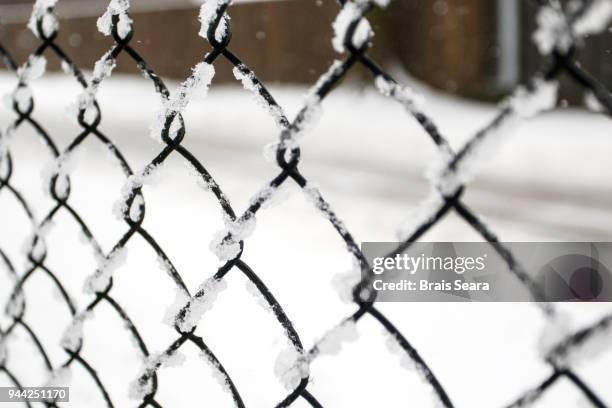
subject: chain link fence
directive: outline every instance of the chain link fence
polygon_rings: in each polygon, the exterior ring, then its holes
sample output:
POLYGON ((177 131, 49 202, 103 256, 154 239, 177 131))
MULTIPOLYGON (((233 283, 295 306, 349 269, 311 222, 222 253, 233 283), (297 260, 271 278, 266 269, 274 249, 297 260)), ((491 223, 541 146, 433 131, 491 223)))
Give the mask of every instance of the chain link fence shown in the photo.
MULTIPOLYGON (((28 267, 21 272, 0 248, 0 261, 14 279, 14 286, 5 309, 11 324, 0 328, 0 369, 17 388, 24 386, 10 368, 19 361, 7 341, 19 327, 25 331, 43 360, 52 383, 61 381, 62 374, 79 364, 92 379, 107 407, 115 406, 112 393, 94 367, 82 356, 84 323, 102 303, 112 307, 136 343, 145 362, 141 375, 135 379, 130 392, 140 406, 162 407, 156 396, 158 389, 158 372, 187 343, 195 345, 208 360, 238 407, 245 406, 238 385, 223 364, 224 357, 217 355, 195 331, 230 273, 241 273, 252 283, 270 307, 293 348, 278 360, 278 373, 290 391, 276 406, 285 407, 300 399, 314 407, 323 406, 309 390, 309 364, 351 338, 355 327, 366 315, 378 322, 416 367, 425 387, 430 387, 441 407, 454 408, 453 398, 419 352, 376 305, 376 295, 367 289, 373 274, 356 241, 320 191, 301 172, 300 138, 314 126, 320 105, 354 67, 361 65, 370 74, 379 92, 400 104, 422 127, 440 152, 441 164, 432 181, 432 194, 423 204, 422 217, 414 220, 414 226, 394 253, 402 253, 452 210, 491 244, 508 265, 509 270, 529 288, 539 309, 554 326, 560 317, 555 305, 545 302, 542 292, 492 230, 462 200, 466 184, 473 176, 480 157, 489 155, 496 139, 517 122, 556 106, 557 77, 563 72, 594 95, 606 116, 612 114, 612 94, 576 62, 576 54, 588 41, 588 36, 606 29, 612 6, 608 0, 580 0, 564 8, 556 1, 540 0, 539 27, 534 37, 543 55, 544 68, 524 87, 519 88, 502 104, 496 117, 455 153, 430 117, 420 107, 412 91, 396 82, 393 77, 368 56, 373 32, 365 17, 376 7, 385 7, 389 0, 342 0, 334 28, 333 46, 344 58, 334 62, 311 89, 304 105, 292 121, 274 97, 241 58, 231 51, 230 0, 207 0, 201 9, 202 35, 212 48, 173 94, 132 43, 134 31, 127 0, 112 0, 97 28, 115 41, 110 49, 97 63, 89 79, 56 41, 60 27, 55 11, 56 0, 37 0, 29 26, 40 42, 27 61, 20 66, 0 44, 0 52, 6 67, 16 75, 16 86, 10 98, 15 120, 4 125, 0 141, 0 192, 15 197, 34 228, 27 251, 28 267), (284 183, 296 183, 337 232, 365 277, 352 289, 355 311, 328 331, 310 349, 304 346, 291 320, 266 285, 241 256, 258 215, 284 183), (214 74, 214 64, 222 58, 233 65, 236 78, 255 95, 277 123, 280 134, 276 147, 277 175, 253 196, 245 212, 237 213, 213 176, 183 143, 187 133, 182 114, 194 94, 206 91, 214 74), (143 183, 172 155, 180 156, 190 164, 218 202, 227 228, 219 233, 210 246, 222 264, 217 271, 193 292, 155 238, 143 227, 146 211, 143 183), (129 58, 153 84, 163 103, 152 131, 164 146, 145 168, 133 169, 115 143, 101 129, 102 108, 95 97, 100 84, 111 75, 121 54, 129 58), (143 238, 158 256, 180 293, 171 315, 177 338, 159 354, 151 353, 145 340, 123 306, 113 296, 113 272, 121 263, 126 245, 137 236, 143 238), (71 186, 68 167, 69 157, 88 139, 94 139, 110 151, 126 180, 114 212, 124 220, 126 229, 109 252, 104 250, 77 209, 70 204, 71 186), (60 148, 36 116, 30 81, 44 74, 46 54, 60 58, 63 68, 83 88, 74 111, 82 130, 65 149, 60 148), (47 265, 46 233, 59 212, 67 213, 79 227, 96 254, 98 269, 86 280, 86 290, 91 296, 86 308, 78 309, 62 281, 62 271, 52 271, 47 265), (55 203, 41 219, 35 217, 29 202, 12 179, 14 164, 10 144, 11 138, 20 127, 32 127, 44 143, 53 161, 46 186, 55 203), (66 359, 54 363, 25 315, 28 302, 27 283, 35 274, 45 274, 59 290, 72 321, 61 340, 66 359)), ((557 338, 546 355, 551 375, 516 399, 509 407, 523 407, 536 401, 559 379, 567 379, 597 408, 607 407, 602 398, 572 368, 571 360, 593 342, 608 338, 612 325, 612 313, 580 331, 557 338)), ((49 400, 45 405, 52 407, 63 405, 49 400)), ((12 216, 2 211, 2 218, 12 216)))

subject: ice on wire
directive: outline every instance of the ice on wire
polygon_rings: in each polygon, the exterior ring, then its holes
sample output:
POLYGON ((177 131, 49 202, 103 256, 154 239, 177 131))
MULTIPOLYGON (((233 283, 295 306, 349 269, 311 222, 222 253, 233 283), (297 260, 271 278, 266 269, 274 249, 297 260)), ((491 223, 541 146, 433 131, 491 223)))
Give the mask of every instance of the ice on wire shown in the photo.
POLYGON ((593 0, 584 12, 584 13, 577 18, 573 25, 573 30, 575 34, 582 37, 588 35, 600 33, 604 31, 608 26, 612 17, 612 0, 593 0))
POLYGON ((68 193, 69 183, 68 178, 70 173, 76 166, 76 155, 67 152, 63 152, 59 156, 55 158, 45 166, 42 171, 42 176, 43 190, 48 191, 51 187, 51 181, 56 178, 54 189, 59 198, 66 198, 68 193))
POLYGON ((505 110, 488 126, 476 135, 464 154, 455 164, 454 170, 450 166, 455 157, 447 151, 442 149, 437 165, 435 164, 440 171, 435 179, 435 184, 443 195, 450 196, 454 194, 460 186, 471 181, 489 159, 495 155, 502 144, 511 136, 515 134, 518 127, 521 123, 521 119, 531 118, 546 110, 553 108, 556 104, 558 85, 556 81, 546 81, 537 77, 530 88, 520 87, 501 105, 505 110))
POLYGON ((276 375, 288 389, 294 389, 302 379, 308 377, 310 369, 310 363, 319 355, 332 355, 340 352, 344 343, 355 341, 358 337, 356 322, 349 318, 340 323, 323 335, 315 344, 311 353, 305 353, 298 350, 291 344, 279 354, 276 360, 274 370, 276 375))
POLYGON ((127 248, 117 248, 107 256, 99 255, 96 256, 98 265, 95 273, 87 278, 84 287, 85 292, 92 294, 102 292, 107 288, 110 282, 113 272, 124 264, 127 256, 127 248))
MULTIPOLYGON (((319 211, 325 218, 327 218, 342 236, 346 236, 348 234, 348 230, 343 222, 334 212, 329 204, 323 198, 317 186, 311 183, 307 183, 302 189, 302 190, 306 197, 319 211)), ((356 252, 356 249, 351 246, 347 246, 347 248, 352 255, 359 261, 360 254, 356 252)))
POLYGON ((48 38, 59 29, 59 23, 57 18, 54 13, 54 10, 57 0, 37 0, 33 6, 33 10, 28 23, 28 27, 38 38, 39 34, 37 26, 39 21, 41 21, 42 35, 48 38))
POLYGON ((612 18, 612 0, 593 0, 582 13, 578 15, 571 25, 569 19, 566 15, 558 2, 554 2, 548 5, 541 7, 536 16, 537 25, 538 27, 534 33, 533 38, 541 54, 549 54, 555 49, 565 53, 574 43, 576 38, 581 38, 589 35, 603 32, 612 18))
POLYGON ((117 31, 120 38, 125 39, 130 33, 132 24, 132 20, 127 13, 130 6, 129 0, 111 0, 105 12, 97 21, 97 27, 100 32, 107 36, 111 35, 113 27, 113 16, 118 16, 117 31))
MULTIPOLYGON (((175 316, 173 323, 183 332, 189 332, 198 324, 204 314, 208 311, 212 309, 215 301, 220 293, 227 288, 227 283, 223 280, 216 279, 215 277, 211 277, 201 284, 196 293, 192 298, 188 299, 186 304, 183 305, 175 316)), ((180 301, 180 295, 177 295, 177 301, 180 301)), ((176 303, 172 306, 176 307, 176 303)))
POLYGON ((66 330, 65 330, 61 339, 61 346, 66 349, 72 352, 77 352, 82 343, 84 323, 86 320, 92 317, 92 312, 86 311, 78 314, 74 316, 72 321, 66 330))
POLYGON ((328 355, 338 354, 341 350, 344 343, 356 341, 358 337, 357 325, 355 321, 351 319, 346 319, 325 334, 315 345, 318 353, 328 355))
POLYGON ((519 87, 510 98, 508 102, 515 114, 522 118, 526 119, 531 118, 544 111, 551 109, 557 104, 558 82, 554 80, 547 81, 541 78, 536 78, 533 82, 530 90, 524 87, 519 87))
POLYGON ((116 61, 109 51, 104 55, 95 63, 93 72, 88 82, 87 86, 78 96, 76 106, 69 107, 69 111, 71 114, 76 116, 80 111, 85 110, 85 120, 89 123, 93 122, 97 113, 94 107, 95 99, 101 83, 107 78, 111 76, 116 66, 116 61))
MULTIPOLYGON (((160 165, 148 164, 141 172, 132 175, 128 177, 121 188, 120 197, 113 206, 113 213, 117 219, 122 220, 125 215, 131 216, 141 215, 136 212, 138 210, 129 208, 128 203, 129 199, 136 190, 143 187, 144 184, 153 185, 158 181, 160 165), (134 213, 128 215, 128 210, 134 211, 134 213)), ((133 207, 140 203, 138 199, 135 198, 139 195, 135 195, 132 207, 133 207)))
POLYGON ((422 106, 424 105, 424 97, 408 87, 402 86, 382 76, 377 76, 375 82, 376 87, 381 94, 393 98, 403 105, 408 111, 414 114, 422 110, 422 106))
POLYGON ((373 34, 370 24, 365 18, 361 18, 366 4, 366 1, 347 1, 342 8, 332 25, 334 31, 334 35, 332 41, 332 45, 337 52, 341 53, 345 51, 345 43, 349 29, 353 23, 357 22, 357 25, 350 40, 351 44, 356 48, 360 48, 370 39, 373 34))
POLYGON ((301 111, 300 111, 296 120, 290 128, 282 132, 281 139, 281 146, 287 150, 286 159, 289 160, 291 156, 290 152, 299 146, 299 142, 306 134, 312 130, 322 115, 321 102, 320 98, 316 93, 310 92, 306 97, 305 104, 301 111))
POLYGON ((216 233, 208 248, 217 256, 220 261, 227 261, 237 257, 241 249, 240 242, 251 235, 255 229, 256 221, 255 215, 251 213, 246 213, 242 217, 234 221, 230 220, 226 220, 226 227, 216 233))
POLYGON ((274 373, 284 386, 288 389, 295 389, 302 380, 310 375, 310 371, 308 357, 304 352, 297 350, 293 344, 288 344, 287 347, 280 352, 276 359, 274 367, 274 373))
POLYGON ((242 64, 233 68, 233 73, 236 79, 240 81, 246 90, 252 93, 257 103, 269 113, 277 124, 281 129, 285 127, 286 119, 282 108, 278 105, 268 102, 262 94, 263 90, 262 85, 257 82, 256 79, 255 74, 242 64))
POLYGON ((256 285, 248 278, 245 282, 245 287, 248 293, 252 295, 260 306, 267 311, 271 311, 271 307, 262 293, 256 285))
POLYGON ((177 287, 174 300, 166 309, 162 322, 170 326, 175 326, 178 316, 182 309, 186 307, 190 300, 188 293, 181 287, 177 287))
POLYGON ((332 280, 332 284, 343 302, 347 303, 351 303, 353 300, 352 292, 355 287, 361 280, 361 268, 359 262, 354 258, 352 257, 353 267, 345 272, 336 274, 332 280))
POLYGON ((612 316, 606 316, 591 332, 591 333, 578 341, 556 352, 554 351, 547 356, 558 366, 575 366, 593 360, 598 357, 603 353, 609 350, 612 340, 612 316))
POLYGON ((31 257, 33 262, 41 262, 46 253, 46 246, 45 239, 53 227, 54 223, 50 220, 39 225, 34 223, 33 229, 29 237, 25 240, 22 248, 22 252, 31 257))
MULTIPOLYGON (((232 2, 229 0, 207 0, 201 5, 199 17, 201 24, 201 28, 199 32, 200 36, 206 39, 209 29, 214 22, 217 15, 217 10, 218 10, 225 5, 228 5, 232 2)), ((229 22, 229 17, 225 12, 219 22, 216 28, 214 37, 217 42, 222 42, 227 33, 229 22)))
POLYGON ((215 73, 214 65, 203 62, 199 62, 193 69, 191 74, 178 88, 169 98, 163 98, 161 107, 158 111, 154 120, 151 125, 150 134, 153 139, 159 140, 165 125, 169 118, 173 116, 173 120, 170 126, 169 133, 169 137, 173 138, 178 131, 180 123, 177 116, 182 113, 196 93, 200 93, 205 96, 215 73))
POLYGON ((44 56, 34 55, 30 55, 26 63, 19 67, 17 71, 17 75, 21 83, 26 85, 35 80, 43 76, 45 72, 47 64, 47 60, 44 56))
POLYGON ((563 52, 567 51, 573 42, 573 37, 566 17, 563 11, 559 5, 555 2, 555 6, 548 5, 540 8, 536 15, 537 28, 533 34, 533 39, 540 53, 545 55, 551 53, 555 48, 563 52))
POLYGON ((184 355, 176 350, 171 352, 164 352, 152 355, 145 359, 143 363, 143 367, 137 379, 132 382, 129 389, 129 397, 134 400, 141 400, 152 392, 153 388, 153 384, 151 378, 154 372, 161 367, 174 367, 182 365, 186 359, 184 355))
POLYGON ((230 390, 230 383, 229 379, 222 369, 220 363, 209 354, 202 350, 199 355, 209 366, 211 368, 213 377, 222 388, 224 391, 229 392, 230 390))

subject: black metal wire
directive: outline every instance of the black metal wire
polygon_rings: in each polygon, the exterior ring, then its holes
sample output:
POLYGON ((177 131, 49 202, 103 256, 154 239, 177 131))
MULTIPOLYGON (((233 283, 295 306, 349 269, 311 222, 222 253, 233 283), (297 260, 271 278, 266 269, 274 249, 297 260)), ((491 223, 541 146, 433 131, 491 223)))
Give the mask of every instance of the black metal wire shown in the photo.
MULTIPOLYGON (((237 385, 221 362, 228 356, 217 356, 196 332, 196 326, 184 331, 179 323, 184 318, 192 305, 207 294, 203 289, 191 294, 180 273, 155 239, 142 225, 145 217, 146 203, 141 185, 131 183, 123 211, 126 229, 108 253, 104 252, 79 212, 69 204, 70 189, 69 178, 65 194, 58 190, 58 174, 50 179, 48 190, 55 203, 41 220, 36 220, 28 202, 11 181, 13 161, 9 151, 0 160, 4 161, 8 172, 0 178, 0 190, 12 195, 37 231, 49 224, 60 211, 67 213, 86 237, 96 254, 107 261, 128 245, 133 237, 140 236, 168 267, 173 285, 190 299, 177 315, 176 338, 161 354, 169 357, 188 344, 195 347, 205 355, 225 381, 237 407, 245 407, 237 385)), ((62 152, 50 135, 34 117, 35 101, 29 97, 27 110, 14 100, 13 109, 16 117, 9 127, 13 132, 24 125, 33 128, 55 159, 70 155, 88 138, 94 138, 110 151, 127 180, 136 176, 144 176, 173 155, 179 155, 195 168, 199 176, 210 188, 226 218, 233 222, 245 222, 255 217, 270 197, 264 194, 256 194, 249 207, 241 215, 235 212, 229 200, 206 167, 182 144, 187 132, 181 112, 168 111, 160 135, 164 148, 140 171, 134 172, 119 149, 99 128, 102 121, 101 107, 93 100, 94 118, 87 117, 87 107, 80 106, 78 120, 82 130, 62 152)), ((34 274, 42 273, 48 276, 50 284, 58 288, 69 313, 75 319, 105 302, 124 323, 143 357, 150 358, 151 354, 140 332, 126 311, 112 295, 112 276, 104 289, 95 291, 91 300, 83 310, 77 310, 62 282, 61 276, 45 266, 46 251, 36 251, 44 237, 34 234, 28 253, 29 266, 20 276, 4 252, 0 249, 0 259, 15 281, 9 304, 19 312, 11 314, 11 324, 5 329, 0 328, 0 342, 6 339, 19 327, 31 338, 49 374, 76 362, 87 372, 107 406, 113 407, 112 395, 95 369, 81 356, 82 340, 76 350, 65 349, 66 357, 62 362, 52 362, 42 342, 25 319, 27 283, 34 274)), ((313 106, 307 103, 292 121, 287 118, 273 96, 250 68, 230 50, 231 28, 227 17, 229 1, 215 0, 216 11, 205 36, 213 49, 202 58, 204 63, 213 64, 221 57, 251 80, 257 93, 279 115, 276 119, 281 130, 277 153, 279 172, 267 185, 274 190, 292 179, 301 189, 309 190, 308 178, 300 171, 301 152, 298 145, 290 143, 306 124, 313 106), (227 24, 227 30, 218 39, 219 24, 227 24)), ((356 310, 343 321, 356 323, 367 316, 377 322, 399 345, 416 366, 443 406, 449 408, 455 407, 442 382, 427 364, 425 359, 392 322, 375 306, 376 296, 368 288, 373 273, 357 242, 318 190, 315 195, 315 204, 329 221, 365 273, 365 277, 353 290, 356 310)), ((513 255, 481 219, 461 199, 466 187, 460 184, 452 194, 441 193, 441 204, 428 219, 416 227, 409 237, 394 250, 392 254, 404 252, 425 233, 453 210, 481 235, 505 261, 509 269, 531 292, 547 318, 554 318, 556 311, 553 305, 545 303, 541 288, 530 278, 513 255)), ((382 78, 392 85, 399 86, 393 77, 368 56, 370 41, 355 47, 353 37, 359 24, 376 5, 374 0, 363 0, 352 4, 358 12, 351 21, 344 36, 345 58, 339 63, 335 63, 313 88, 311 93, 318 103, 322 102, 356 65, 360 65, 375 78, 382 78)), ((600 397, 573 370, 558 363, 567 354, 612 325, 612 314, 562 341, 546 356, 553 372, 547 379, 518 398, 510 407, 519 407, 536 400, 560 378, 566 378, 597 408, 606 406, 600 397)), ((305 349, 291 320, 266 285, 242 257, 245 242, 228 232, 223 242, 237 238, 240 250, 236 256, 222 264, 211 278, 218 282, 232 272, 241 274, 253 284, 270 307, 289 341, 298 353, 312 361, 319 353, 316 343, 311 349, 305 349)), ((604 108, 607 115, 612 115, 612 93, 576 62, 577 45, 566 51, 556 49, 552 55, 552 64, 535 75, 550 81, 565 73, 586 90, 590 90, 604 108)), ((431 118, 413 106, 407 106, 410 113, 423 128, 440 151, 452 155, 446 172, 453 173, 469 153, 512 114, 511 108, 502 108, 492 122, 478 133, 455 154, 431 118)), ((114 64, 121 53, 127 56, 150 81, 163 100, 173 97, 164 82, 131 44, 134 28, 131 24, 127 33, 119 33, 119 15, 113 15, 112 22, 113 45, 102 61, 114 64)), ((69 67, 76 82, 85 89, 91 86, 80 69, 56 42, 58 28, 49 33, 43 29, 43 16, 35 22, 40 42, 32 56, 53 54, 69 67)), ((138 406, 162 407, 156 396, 159 381, 156 374, 163 362, 157 358, 137 380, 138 384, 149 387, 138 406)), ((287 407, 300 397, 313 408, 323 406, 308 389, 309 379, 306 375, 276 406, 287 407)), ((0 56, 9 70, 16 73, 19 67, 7 50, 0 44, 0 56)), ((17 388, 23 387, 9 367, 8 360, 0 362, 0 370, 17 388)), ((578 8, 567 15, 568 24, 572 24, 593 2, 584 0, 578 8)), ((408 104, 392 89, 388 96, 403 104, 408 104)), ((541 7, 552 6, 548 0, 538 0, 541 7)), ((18 89, 30 86, 19 78, 18 89)), ((339 0, 339 6, 346 7, 350 0, 339 0)), ((60 406, 49 401, 46 406, 60 406)), ((52 7, 45 12, 54 15, 52 7)))

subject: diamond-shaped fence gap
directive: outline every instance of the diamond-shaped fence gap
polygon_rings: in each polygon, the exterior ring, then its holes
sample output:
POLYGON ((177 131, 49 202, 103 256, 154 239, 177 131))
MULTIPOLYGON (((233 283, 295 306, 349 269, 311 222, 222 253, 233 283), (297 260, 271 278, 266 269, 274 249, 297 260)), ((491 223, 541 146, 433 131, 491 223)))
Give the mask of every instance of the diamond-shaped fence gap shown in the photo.
POLYGON ((259 213, 254 233, 247 239, 248 243, 241 258, 251 266, 281 304, 301 335, 305 346, 313 343, 316 339, 316 334, 324 331, 338 320, 354 310, 354 306, 341 301, 333 283, 342 276, 350 274, 349 282, 337 282, 344 292, 349 292, 351 283, 355 281, 355 268, 352 257, 346 253, 346 246, 329 223, 319 215, 319 211, 307 197, 297 187, 289 185, 286 192, 277 192, 278 198, 272 199, 272 206, 264 209, 259 213), (288 220, 298 218, 305 220, 304 226, 296 230, 288 220), (277 256, 281 252, 285 260, 280 270, 273 266, 278 264, 277 256), (309 318, 314 314, 320 317, 316 319, 309 318), (292 242, 302 243, 296 247, 292 242), (278 199, 278 204, 273 203, 278 199))
MULTIPOLYGON (((275 310, 258 290, 254 283, 235 267, 225 279, 227 287, 219 292, 216 298, 212 301, 211 308, 204 313, 196 330, 196 334, 201 336, 226 368, 239 390, 245 405, 262 406, 272 406, 287 395, 287 391, 275 373, 275 366, 279 355, 295 348, 288 338, 288 334, 284 327, 280 324, 275 310), (249 346, 244 348, 241 341, 248 332, 249 346), (233 322, 224 325, 223 322, 233 322), (262 393, 263 388, 266 392, 262 393)), ((265 285, 266 277, 263 268, 257 268, 257 263, 244 254, 245 262, 255 266, 250 270, 258 275, 265 285)), ((299 319, 290 315, 290 311, 280 311, 282 316, 290 318, 296 330, 301 330, 299 319)), ((282 298, 276 301, 283 302, 282 298)), ((275 288, 269 288, 273 292, 275 288)))
MULTIPOLYGON (((98 375, 108 389, 112 391, 112 401, 117 406, 129 406, 134 403, 129 398, 129 386, 131 381, 137 377, 144 363, 145 358, 138 346, 137 342, 123 320, 117 313, 112 305, 104 301, 101 305, 83 319, 81 332, 76 335, 72 344, 77 345, 79 339, 83 340, 82 347, 80 354, 86 359, 91 366, 96 368, 98 375), (113 333, 112 338, 107 338, 104 333, 113 333), (122 370, 116 370, 117 365, 121 365, 122 370)), ((96 392, 92 392, 83 395, 88 404, 99 403, 96 392)), ((130 318, 134 315, 139 318, 138 314, 133 314, 126 310, 130 318)), ((139 323, 136 319, 133 323, 140 329, 139 323)), ((163 331, 159 330, 157 335, 163 335, 163 331)))
POLYGON ((112 298, 124 309, 137 328, 151 353, 165 350, 171 342, 176 339, 176 332, 170 324, 165 323, 167 311, 175 301, 177 291, 173 282, 167 271, 167 267, 145 241, 139 237, 134 237, 125 248, 126 256, 125 263, 113 272, 114 285, 111 294, 112 298), (138 297, 133 296, 135 292, 139 293, 138 297))
MULTIPOLYGON (((192 405, 207 406, 233 406, 232 396, 227 390, 227 386, 207 358, 197 347, 187 344, 180 349, 183 362, 179 365, 162 368, 159 373, 159 388, 156 398, 164 407, 168 403, 188 406, 192 405)), ((128 379, 129 383, 136 377, 128 379)))
MULTIPOLYGON (((220 266, 219 260, 208 248, 216 233, 225 227, 222 216, 222 209, 210 190, 210 186, 204 182, 193 166, 178 156, 170 156, 142 190, 146 201, 145 218, 143 226, 157 241, 179 272, 189 288, 195 289, 220 266), (167 216, 169 208, 173 214, 172 218, 167 216), (182 200, 181 197, 191 197, 191 200, 182 200)), ((151 250, 151 256, 156 256, 151 250)))
MULTIPOLYGON (((0 239, 0 247, 4 253, 13 264, 13 268, 21 268, 25 259, 25 255, 23 250, 25 241, 30 236, 31 221, 27 214, 23 209, 22 205, 12 192, 5 188, 0 193, 0 205, 4 208, 10 209, 14 215, 13 219, 3 223, 2 228, 6 231, 10 231, 12 236, 11 239, 0 239)), ((4 263, 0 261, 0 268, 8 273, 8 267, 5 267, 4 263)))
POLYGON ((446 388, 458 405, 472 405, 483 404, 495 406, 502 406, 512 397, 549 374, 551 368, 543 362, 537 348, 544 319, 531 305, 494 303, 483 304, 471 303, 421 303, 407 304, 401 303, 382 303, 376 306, 382 312, 407 336, 435 373, 441 373, 446 388), (458 384, 465 374, 464 368, 467 364, 474 370, 469 380, 494 391, 486 396, 476 394, 458 384), (450 338, 427 330, 433 326, 453 328, 457 335, 450 338), (510 337, 513 339, 512 348, 501 352, 500 345, 510 337), (496 330, 490 330, 500 315, 507 316, 504 325, 496 326, 496 330), (502 375, 490 375, 500 366, 505 367, 502 375), (518 331, 524 334, 520 336, 513 335, 518 331), (475 359, 475 355, 482 355, 482 359, 475 359), (411 316, 403 320, 402 316, 411 316), (515 310, 516 314, 509 312, 515 310))
MULTIPOLYGON (((396 339, 383 330, 379 323, 374 319, 368 317, 359 321, 355 329, 348 330, 342 341, 338 341, 340 349, 330 341, 316 361, 311 364, 310 369, 313 380, 309 388, 324 406, 369 406, 402 407, 401 402, 396 397, 397 393, 409 393, 416 405, 425 407, 436 406, 437 401, 431 388, 423 380, 422 375, 412 361, 403 353, 396 339)), ((444 384, 450 381, 443 376, 439 379, 444 384)))
MULTIPOLYGON (((97 257, 90 242, 85 236, 80 225, 76 224, 70 214, 64 210, 60 210, 55 216, 53 222, 44 232, 44 236, 47 253, 44 264, 48 268, 55 273, 65 290, 76 304, 83 306, 90 300, 83 290, 86 279, 99 265, 97 257)), ((68 311, 63 300, 56 299, 59 305, 68 311)), ((59 330, 65 327, 60 325, 59 330)), ((55 289, 58 285, 52 285, 55 289)))
POLYGON ((6 365, 15 376, 24 384, 30 383, 45 384, 49 377, 49 371, 39 351, 28 332, 22 327, 17 327, 12 334, 7 345, 12 350, 19 354, 19 358, 9 358, 6 365))

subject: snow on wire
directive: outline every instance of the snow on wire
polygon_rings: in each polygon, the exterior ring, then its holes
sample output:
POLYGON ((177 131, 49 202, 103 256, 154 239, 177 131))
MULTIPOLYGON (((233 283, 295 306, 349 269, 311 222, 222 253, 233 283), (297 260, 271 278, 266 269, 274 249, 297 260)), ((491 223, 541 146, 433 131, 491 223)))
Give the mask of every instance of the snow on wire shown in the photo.
MULTIPOLYGON (((506 138, 520 130, 520 123, 556 106, 559 73, 564 71, 589 94, 590 104, 606 115, 612 115, 611 93, 576 62, 573 52, 588 43, 588 36, 605 30, 612 15, 612 0, 573 1, 564 8, 558 0, 541 0, 533 39, 543 55, 552 55, 553 66, 545 68, 501 103, 498 114, 456 153, 425 111, 426 103, 416 92, 398 83, 367 54, 377 38, 367 16, 374 8, 385 8, 389 0, 339 0, 339 10, 332 26, 334 34, 330 46, 340 54, 313 85, 297 115, 292 121, 250 67, 231 51, 231 0, 206 0, 199 11, 200 34, 213 47, 173 93, 131 44, 135 24, 129 14, 129 0, 111 0, 96 28, 115 43, 93 64, 93 73, 89 80, 55 40, 61 25, 55 12, 56 0, 36 0, 28 26, 41 43, 20 67, 0 44, 0 54, 15 78, 15 89, 6 97, 16 119, 2 127, 0 138, 0 190, 14 196, 33 227, 24 251, 27 261, 21 271, 0 248, 0 264, 8 270, 12 290, 4 308, 10 324, 0 326, 0 373, 5 373, 16 387, 22 387, 12 368, 19 360, 11 343, 17 326, 25 329, 45 365, 50 384, 69 384, 72 367, 79 364, 97 387, 105 406, 112 407, 116 390, 107 389, 105 381, 80 352, 87 340, 85 324, 96 319, 95 309, 104 303, 119 316, 142 362, 142 369, 130 388, 130 396, 144 406, 162 406, 157 394, 159 370, 185 361, 180 349, 188 342, 199 349, 199 355, 237 407, 245 407, 239 386, 223 363, 229 356, 215 354, 198 333, 198 324, 204 322, 219 297, 232 297, 225 278, 230 274, 242 273, 253 302, 262 305, 277 321, 288 342, 274 365, 274 372, 289 391, 276 406, 287 407, 299 398, 312 407, 322 406, 309 389, 311 375, 316 377, 318 356, 342 353, 346 345, 370 334, 358 328, 364 315, 375 320, 381 326, 389 350, 402 367, 415 371, 423 384, 433 391, 435 403, 446 408, 454 407, 451 397, 426 362, 400 330, 376 306, 376 296, 363 288, 372 272, 350 230, 319 188, 300 171, 300 138, 315 128, 326 98, 357 64, 371 74, 373 86, 384 96, 399 103, 421 125, 438 149, 439 157, 430 170, 431 194, 399 230, 403 251, 453 210, 498 251, 509 267, 539 301, 539 287, 526 276, 514 258, 484 222, 461 201, 462 193, 506 138), (269 210, 279 191, 294 182, 344 242, 355 268, 335 278, 344 300, 355 302, 356 310, 306 346, 282 306, 253 269, 241 258, 255 228, 259 210, 269 210), (279 139, 267 149, 267 155, 278 164, 279 174, 254 193, 246 210, 238 214, 211 173, 182 143, 188 131, 182 116, 194 96, 205 96, 215 73, 215 62, 221 58, 232 64, 234 76, 278 125, 279 139), (151 182, 170 155, 179 155, 204 191, 214 196, 221 207, 225 228, 218 232, 207 247, 219 258, 220 266, 192 293, 169 256, 144 226, 146 199, 143 187, 151 182), (115 144, 99 129, 103 107, 98 105, 97 92, 103 81, 111 77, 122 53, 153 83, 161 101, 151 125, 150 133, 164 148, 143 167, 134 172, 115 144), (153 249, 176 297, 162 320, 177 331, 176 339, 163 350, 151 355, 140 331, 114 295, 113 274, 120 273, 132 236, 139 236, 153 249), (79 170, 70 165, 76 151, 86 138, 94 139, 108 149, 126 178, 113 212, 129 229, 105 252, 81 215, 70 203, 70 174, 79 170), (82 87, 71 113, 77 118, 82 131, 65 150, 61 150, 33 111, 35 80, 45 74, 47 54, 59 58, 64 71, 82 87), (91 246, 97 266, 85 279, 84 290, 91 300, 78 308, 62 282, 62 275, 48 266, 46 238, 58 212, 65 212, 78 227, 86 245, 91 246), (22 126, 33 126, 49 151, 43 186, 55 203, 52 209, 38 218, 12 178, 14 162, 12 158, 10 140, 22 126), (27 292, 28 281, 36 274, 48 274, 70 314, 68 326, 57 334, 66 358, 53 362, 28 320, 25 310, 32 295, 27 292)), ((523 407, 536 401, 560 378, 568 379, 596 408, 606 407, 601 398, 577 374, 574 367, 611 348, 612 314, 577 331, 571 331, 555 308, 540 301, 547 323, 542 336, 542 358, 550 365, 552 375, 520 396, 509 407, 523 407)))

